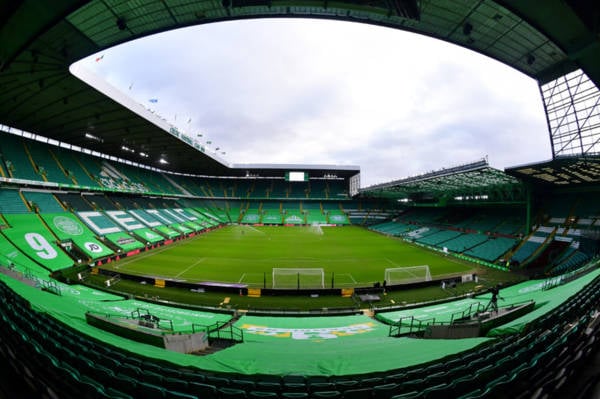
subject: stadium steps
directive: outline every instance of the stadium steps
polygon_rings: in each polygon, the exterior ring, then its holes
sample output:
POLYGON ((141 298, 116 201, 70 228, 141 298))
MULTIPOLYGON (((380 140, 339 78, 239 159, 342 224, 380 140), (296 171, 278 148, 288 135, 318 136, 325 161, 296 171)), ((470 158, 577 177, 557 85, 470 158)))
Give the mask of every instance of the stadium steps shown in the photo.
POLYGON ((38 166, 34 160, 29 148, 26 143, 23 143, 24 152, 25 152, 27 158, 31 165, 31 166, 35 173, 43 179, 43 181, 47 182, 48 180, 45 175, 46 174, 42 174, 38 166))
POLYGON ((68 184, 76 184, 72 175, 57 156, 49 149, 48 150, 50 156, 58 166, 59 170, 65 175, 65 179, 70 183, 68 184))
POLYGON ((32 209, 30 205, 28 200, 25 197, 22 191, 19 190, 19 195, 21 199, 25 205, 29 212, 32 212, 32 209))

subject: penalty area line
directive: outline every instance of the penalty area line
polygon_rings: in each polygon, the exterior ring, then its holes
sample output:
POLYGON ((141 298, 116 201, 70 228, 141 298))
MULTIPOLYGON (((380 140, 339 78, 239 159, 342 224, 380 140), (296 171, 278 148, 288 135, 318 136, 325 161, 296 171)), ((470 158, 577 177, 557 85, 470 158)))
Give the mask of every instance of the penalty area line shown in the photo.
POLYGON ((202 257, 204 258, 201 258, 190 266, 185 269, 173 277, 175 277, 175 278, 179 277, 183 274, 190 270, 190 269, 194 267, 198 264, 205 260, 206 258, 202 257))

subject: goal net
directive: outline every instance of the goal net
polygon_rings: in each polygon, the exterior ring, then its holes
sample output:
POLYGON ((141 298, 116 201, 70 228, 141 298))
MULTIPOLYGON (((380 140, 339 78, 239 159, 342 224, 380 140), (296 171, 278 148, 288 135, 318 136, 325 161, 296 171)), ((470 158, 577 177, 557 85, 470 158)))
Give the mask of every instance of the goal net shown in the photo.
POLYGON ((413 266, 390 268, 385 269, 385 280, 388 285, 392 285, 405 284, 424 281, 431 281, 431 275, 428 265, 421 265, 417 266, 413 266))
POLYGON ((324 270, 321 268, 272 268, 272 287, 275 289, 320 288, 324 288, 324 270))

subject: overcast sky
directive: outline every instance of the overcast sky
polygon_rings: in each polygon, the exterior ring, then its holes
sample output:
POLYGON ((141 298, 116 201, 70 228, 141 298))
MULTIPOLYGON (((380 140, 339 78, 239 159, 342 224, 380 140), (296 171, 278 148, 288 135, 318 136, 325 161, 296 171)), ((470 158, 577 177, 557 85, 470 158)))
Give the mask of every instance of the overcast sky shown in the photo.
POLYGON ((475 161, 487 156, 491 165, 499 169, 552 158, 541 97, 535 81, 501 63, 448 43, 402 31, 353 23, 316 20, 265 19, 211 24, 168 32, 119 46, 82 61, 84 66, 149 107, 193 137, 200 133, 231 163, 296 163, 357 165, 361 167, 361 187, 475 161))

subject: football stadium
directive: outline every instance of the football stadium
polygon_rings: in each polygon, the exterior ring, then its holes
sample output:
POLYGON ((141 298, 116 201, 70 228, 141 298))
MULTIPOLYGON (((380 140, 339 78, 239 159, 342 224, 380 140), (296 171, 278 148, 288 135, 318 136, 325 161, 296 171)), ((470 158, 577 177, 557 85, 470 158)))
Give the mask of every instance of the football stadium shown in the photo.
POLYGON ((146 398, 150 399, 291 398, 584 398, 600 396, 600 196, 600 5, 594 2, 549 0, 542 3, 507 0, 469 1, 421 0, 324 1, 293 0, 66 0, 51 2, 26 0, 3 2, 0 8, 0 311, 1 398, 146 398), (360 166, 301 164, 230 164, 193 137, 145 109, 122 92, 81 72, 78 78, 70 71, 73 63, 117 45, 154 34, 202 24, 273 17, 338 20, 381 26, 425 35, 483 54, 535 80, 539 88, 552 154, 549 160, 496 169, 484 158, 476 161, 460 159, 445 168, 362 187, 360 166), (137 148, 124 150, 125 143, 144 143, 142 157, 137 148))

